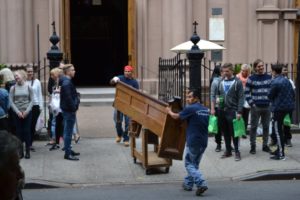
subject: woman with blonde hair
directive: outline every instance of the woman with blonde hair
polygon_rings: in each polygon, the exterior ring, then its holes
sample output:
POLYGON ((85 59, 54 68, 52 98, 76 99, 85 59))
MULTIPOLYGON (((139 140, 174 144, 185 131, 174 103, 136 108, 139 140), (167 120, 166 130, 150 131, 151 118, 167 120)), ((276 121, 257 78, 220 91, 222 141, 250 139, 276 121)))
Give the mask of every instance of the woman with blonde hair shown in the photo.
POLYGON ((49 107, 49 109, 52 115, 52 117, 50 125, 51 126, 50 130, 51 134, 50 133, 51 140, 49 143, 51 146, 50 151, 55 150, 59 148, 59 145, 60 137, 62 137, 63 131, 63 119, 62 114, 59 103, 60 96, 60 92, 59 79, 63 74, 63 70, 57 67, 58 68, 53 68, 50 72, 50 76, 53 81, 53 86, 51 90, 52 92, 49 102, 50 102, 49 107), (54 102, 54 101, 59 101, 55 103, 54 102))
MULTIPOLYGON (((235 76, 238 78, 242 81, 244 92, 248 78, 251 74, 251 66, 247 64, 243 64, 241 67, 241 71, 235 76)), ((245 129, 247 133, 248 120, 249 118, 250 107, 246 100, 245 100, 243 108, 243 112, 242 116, 245 123, 245 129)), ((242 136, 244 139, 248 137, 245 135, 242 136)))
MULTIPOLYGON (((7 91, 8 92, 9 92, 11 87, 16 84, 13 72, 8 68, 4 68, 0 70, 0 75, 2 75, 2 82, 4 86, 7 91)), ((13 112, 11 108, 11 106, 8 111, 8 120, 7 118, 8 124, 8 132, 13 133, 11 134, 16 135, 16 132, 13 120, 13 112)))
MULTIPOLYGON (((33 99, 33 91, 30 85, 28 85, 26 81, 27 77, 27 73, 23 70, 19 70, 14 73, 16 84, 11 87, 9 94, 10 105, 11 105, 13 112, 13 117, 16 129, 16 134, 23 144, 24 141, 26 146, 25 156, 26 160, 30 158, 30 153, 31 137, 30 133, 32 114, 31 109, 32 111, 33 99)), ((24 156, 23 147, 20 153, 21 158, 24 156)))
POLYGON ((3 77, 3 84, 5 85, 5 89, 9 92, 11 86, 15 84, 15 80, 13 72, 8 68, 2 68, 4 69, 0 70, 0 75, 4 76, 3 77))

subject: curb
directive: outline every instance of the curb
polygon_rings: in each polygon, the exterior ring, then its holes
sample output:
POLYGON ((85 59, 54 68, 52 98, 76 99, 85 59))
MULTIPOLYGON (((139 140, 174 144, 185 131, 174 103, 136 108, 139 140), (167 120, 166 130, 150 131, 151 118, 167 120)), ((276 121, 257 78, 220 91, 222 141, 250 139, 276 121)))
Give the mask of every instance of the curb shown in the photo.
POLYGON ((233 178, 233 180, 246 181, 259 181, 278 180, 300 180, 300 170, 298 169, 294 169, 296 170, 287 170, 279 171, 271 170, 258 172, 254 174, 251 174, 236 178, 233 178))

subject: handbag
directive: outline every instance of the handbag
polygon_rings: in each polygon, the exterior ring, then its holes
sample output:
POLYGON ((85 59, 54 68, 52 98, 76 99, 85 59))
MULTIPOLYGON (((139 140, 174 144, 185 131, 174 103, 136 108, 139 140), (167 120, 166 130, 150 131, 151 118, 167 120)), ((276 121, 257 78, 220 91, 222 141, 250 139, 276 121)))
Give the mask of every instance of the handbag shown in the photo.
POLYGON ((291 119, 289 114, 286 114, 284 118, 283 123, 285 126, 289 126, 290 128, 291 124, 291 119))
POLYGON ((212 134, 217 134, 218 132, 218 120, 216 116, 214 115, 210 115, 209 118, 208 132, 212 134))
POLYGON ((57 116, 60 111, 61 113, 60 104, 60 93, 53 93, 51 96, 51 100, 49 105, 52 113, 56 116, 57 116))
POLYGON ((41 113, 38 118, 38 119, 36 123, 35 130, 38 132, 40 132, 44 126, 44 122, 43 113, 41 113))
POLYGON ((241 119, 233 119, 233 125, 234 133, 234 137, 240 137, 246 134, 245 126, 245 122, 244 122, 243 118, 239 118, 241 119))

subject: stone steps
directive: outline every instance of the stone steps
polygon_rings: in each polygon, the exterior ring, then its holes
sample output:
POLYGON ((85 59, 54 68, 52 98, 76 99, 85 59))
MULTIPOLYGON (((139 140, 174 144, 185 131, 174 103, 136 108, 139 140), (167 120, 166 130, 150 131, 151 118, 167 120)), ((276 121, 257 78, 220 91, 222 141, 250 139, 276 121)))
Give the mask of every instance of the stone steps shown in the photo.
POLYGON ((80 106, 103 106, 112 105, 114 100, 115 92, 115 88, 113 87, 98 88, 78 87, 77 90, 81 95, 81 101, 80 106))

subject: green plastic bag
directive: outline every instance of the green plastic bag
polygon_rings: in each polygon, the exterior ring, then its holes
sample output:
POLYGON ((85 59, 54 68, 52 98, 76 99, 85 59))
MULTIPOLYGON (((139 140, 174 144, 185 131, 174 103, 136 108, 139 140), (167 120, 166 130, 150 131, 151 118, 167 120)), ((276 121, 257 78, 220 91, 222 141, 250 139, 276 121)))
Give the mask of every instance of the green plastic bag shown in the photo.
POLYGON ((217 134, 218 132, 218 120, 216 116, 214 115, 210 115, 209 117, 209 121, 208 132, 212 134, 217 134))
POLYGON ((243 118, 238 119, 240 120, 236 119, 233 119, 233 125, 234 133, 234 137, 240 137, 246 134, 245 126, 245 122, 244 122, 243 118))
POLYGON ((283 123, 285 126, 289 126, 290 127, 291 126, 291 122, 290 115, 288 114, 286 114, 284 118, 283 123))

